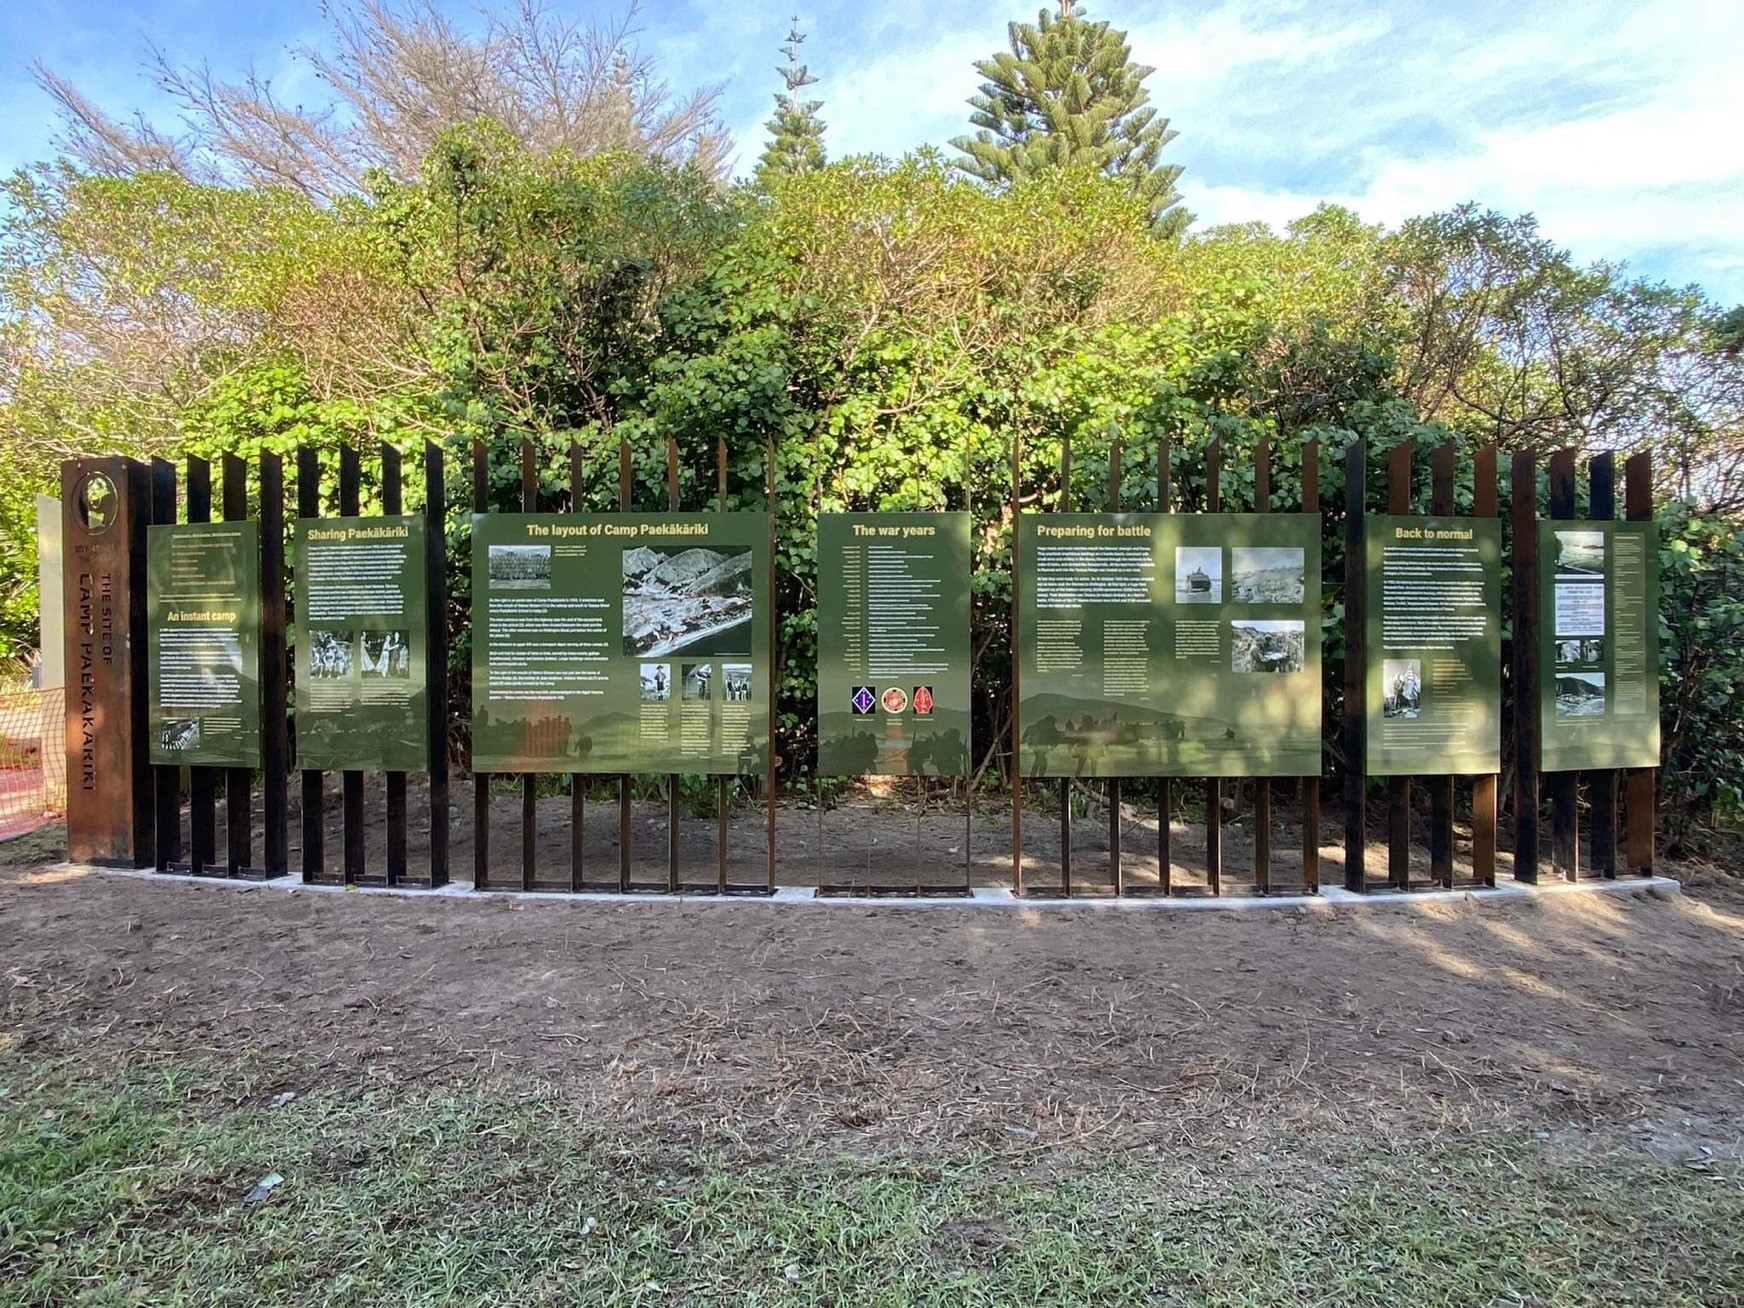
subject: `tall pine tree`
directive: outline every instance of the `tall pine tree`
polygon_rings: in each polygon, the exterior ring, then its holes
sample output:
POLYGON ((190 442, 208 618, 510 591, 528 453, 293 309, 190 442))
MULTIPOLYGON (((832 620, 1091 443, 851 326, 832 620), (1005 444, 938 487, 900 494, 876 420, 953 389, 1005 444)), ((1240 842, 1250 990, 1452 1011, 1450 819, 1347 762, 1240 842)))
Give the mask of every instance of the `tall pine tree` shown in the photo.
POLYGON ((765 183, 774 177, 820 170, 827 162, 823 144, 824 125, 819 115, 822 101, 800 101, 797 94, 818 81, 799 60, 799 48, 804 39, 794 15, 784 49, 787 65, 779 70, 786 92, 776 94, 776 114, 766 123, 771 139, 756 168, 756 181, 765 183))
POLYGON ((975 68, 986 80, 970 102, 976 135, 957 138, 951 143, 966 156, 957 166, 991 184, 1008 184, 1050 168, 1083 166, 1125 179, 1146 203, 1158 232, 1178 235, 1191 221, 1174 186, 1183 169, 1158 162, 1162 149, 1178 135, 1151 107, 1143 82, 1155 70, 1132 62, 1126 33, 1085 19, 1074 0, 1059 0, 1059 15, 1040 11, 1037 24, 1008 24, 1010 50, 978 62, 975 68))

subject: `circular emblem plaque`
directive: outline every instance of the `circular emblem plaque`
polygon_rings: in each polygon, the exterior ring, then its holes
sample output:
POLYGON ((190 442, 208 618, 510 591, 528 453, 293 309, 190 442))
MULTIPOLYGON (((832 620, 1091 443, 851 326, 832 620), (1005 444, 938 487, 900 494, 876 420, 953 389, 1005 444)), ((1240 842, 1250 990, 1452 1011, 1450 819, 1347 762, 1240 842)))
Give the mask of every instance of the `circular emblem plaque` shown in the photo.
POLYGON ((93 472, 86 475, 80 483, 75 495, 75 508, 80 522, 91 534, 101 534, 112 526, 118 513, 118 493, 112 480, 103 472, 93 472))

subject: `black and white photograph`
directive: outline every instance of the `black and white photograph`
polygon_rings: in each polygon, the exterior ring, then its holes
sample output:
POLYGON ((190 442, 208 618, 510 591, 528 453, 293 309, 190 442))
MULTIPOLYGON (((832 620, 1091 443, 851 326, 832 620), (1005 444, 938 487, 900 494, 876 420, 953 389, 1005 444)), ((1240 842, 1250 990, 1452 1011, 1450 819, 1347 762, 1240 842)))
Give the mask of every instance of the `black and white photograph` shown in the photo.
POLYGON ((1221 547, 1183 547, 1175 549, 1175 602, 1179 604, 1220 604, 1223 600, 1223 552, 1221 547))
POLYGON ((671 691, 672 665, 664 662, 654 663, 645 662, 640 665, 639 673, 640 699, 645 702, 665 702, 671 700, 671 691))
POLYGON ((1421 659, 1383 659, 1383 719, 1415 719, 1420 717, 1422 693, 1421 659))
POLYGON ((698 547, 660 548, 641 546, 622 551, 624 653, 662 656, 685 651, 700 654, 747 654, 751 653, 753 606, 752 551, 749 547, 721 550, 698 547))
POLYGON ((549 590, 551 585, 552 552, 550 545, 490 545, 488 557, 489 584, 493 590, 549 590))
POLYGON ((196 749, 201 745, 203 732, 200 720, 196 718, 165 718, 160 726, 160 747, 167 751, 183 751, 196 749))
POLYGON ((727 663, 722 665, 724 699, 729 702, 745 702, 750 700, 752 683, 752 663, 727 663))
POLYGON ((1555 675, 1555 711, 1557 717, 1602 716, 1605 711, 1606 677, 1604 673, 1596 671, 1569 671, 1558 671, 1555 675))
POLYGON ((409 633, 403 630, 383 632, 369 631, 362 632, 360 664, 362 676, 369 678, 409 679, 411 674, 409 633))
POLYGON ((711 697, 711 687, 713 680, 713 665, 709 663, 686 663, 681 666, 681 698, 685 700, 698 701, 708 701, 711 697))
POLYGON ((1305 622, 1301 620, 1244 620, 1231 623, 1232 670, 1237 673, 1262 673, 1285 674, 1301 672, 1305 666, 1305 622))
POLYGON ((1305 597, 1305 554, 1302 549, 1290 547, 1233 547, 1231 553, 1231 597, 1235 602, 1259 604, 1301 604, 1305 597))
POLYGON ((1558 577, 1575 577, 1602 578, 1604 574, 1604 536, 1603 532, 1575 530, 1559 531, 1554 532, 1557 550, 1555 570, 1558 577))
POLYGON ((349 676, 354 668, 355 633, 350 630, 329 630, 317 629, 309 632, 310 673, 317 679, 337 679, 349 676))

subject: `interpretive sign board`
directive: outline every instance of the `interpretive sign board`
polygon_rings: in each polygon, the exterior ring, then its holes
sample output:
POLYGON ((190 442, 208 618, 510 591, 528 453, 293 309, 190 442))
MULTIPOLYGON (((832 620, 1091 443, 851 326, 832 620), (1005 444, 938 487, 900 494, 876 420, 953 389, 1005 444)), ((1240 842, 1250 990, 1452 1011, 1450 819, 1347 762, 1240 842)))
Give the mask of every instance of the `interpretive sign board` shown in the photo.
POLYGON ((1543 772, 1656 767, 1659 763, 1657 549, 1656 525, 1648 521, 1555 521, 1540 521, 1538 547, 1540 622, 1540 765, 1543 772))
POLYGON ((1376 516, 1365 519, 1367 773, 1372 776, 1489 774, 1500 770, 1500 701, 1501 523, 1495 518, 1404 516, 1376 516))
POLYGON ((1310 514, 1048 514, 1020 515, 1018 541, 1020 772, 1024 777, 1241 776, 1318 775, 1321 760, 1320 519, 1310 514))
POLYGON ((822 775, 968 775, 971 767, 970 514, 958 512, 822 514, 818 521, 818 688, 819 770, 822 775))
POLYGON ((526 772, 739 774, 763 771, 768 749, 770 578, 770 533, 767 513, 722 514, 484 514, 472 516, 473 770, 482 773, 526 772))
POLYGON ((429 728, 425 522, 419 515, 295 520, 294 565, 298 599, 296 655, 297 763, 304 770, 422 771, 428 767, 429 728))
POLYGON ((147 539, 147 623, 150 643, 149 722, 151 761, 156 764, 253 768, 261 765, 260 641, 261 619, 259 526, 255 521, 151 525, 147 539))

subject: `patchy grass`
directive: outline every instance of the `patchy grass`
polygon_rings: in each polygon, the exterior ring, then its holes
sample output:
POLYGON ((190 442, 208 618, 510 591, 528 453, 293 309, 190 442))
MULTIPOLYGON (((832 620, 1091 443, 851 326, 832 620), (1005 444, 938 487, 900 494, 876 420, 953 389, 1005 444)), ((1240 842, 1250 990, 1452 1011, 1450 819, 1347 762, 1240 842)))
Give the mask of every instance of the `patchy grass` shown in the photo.
POLYGON ((1268 1155, 1148 1159, 1035 1149, 915 1158, 802 1159, 706 1156, 566 1113, 550 1089, 531 1085, 312 1095, 270 1108, 266 1089, 182 1071, 119 1071, 94 1084, 87 1064, 0 1050, 0 1295, 5 1304, 813 1304, 1062 1305, 1136 1303, 1237 1305, 1716 1304, 1744 1298, 1744 1199, 1736 1172, 1664 1166, 1642 1157, 1552 1148, 1535 1140, 1481 1137, 1417 1148, 1351 1138, 1286 1142, 1268 1155), (261 1205, 242 1200, 254 1182, 275 1171, 285 1179, 261 1205))

